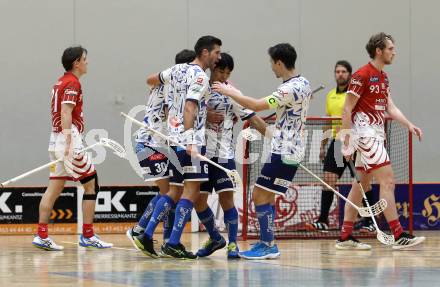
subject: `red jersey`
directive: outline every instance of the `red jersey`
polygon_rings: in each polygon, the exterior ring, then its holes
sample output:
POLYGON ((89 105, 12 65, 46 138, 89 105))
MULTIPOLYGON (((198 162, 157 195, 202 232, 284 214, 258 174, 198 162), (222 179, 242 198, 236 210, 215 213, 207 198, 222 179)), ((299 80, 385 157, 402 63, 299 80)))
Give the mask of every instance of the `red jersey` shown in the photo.
POLYGON ((385 113, 388 107, 389 85, 388 77, 386 73, 377 69, 370 63, 368 63, 353 74, 347 92, 359 98, 356 105, 352 111, 352 115, 351 116, 353 127, 358 136, 363 137, 384 137, 384 133, 385 113))
POLYGON ((75 105, 72 112, 72 124, 76 126, 80 134, 84 131, 84 124, 82 106, 83 108, 83 101, 82 94, 81 85, 78 78, 74 74, 70 72, 66 72, 63 76, 59 78, 57 83, 54 86, 52 92, 51 106, 52 120, 52 131, 57 133, 62 131, 61 120, 61 104, 66 103, 75 105))

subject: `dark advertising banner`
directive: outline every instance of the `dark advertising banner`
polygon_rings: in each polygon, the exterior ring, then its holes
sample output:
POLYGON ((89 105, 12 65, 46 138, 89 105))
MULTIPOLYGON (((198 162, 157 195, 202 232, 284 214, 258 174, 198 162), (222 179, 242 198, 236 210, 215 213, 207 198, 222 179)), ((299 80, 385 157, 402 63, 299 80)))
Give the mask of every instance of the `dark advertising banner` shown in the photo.
POLYGON ((106 186, 102 186, 97 199, 95 213, 95 223, 106 222, 137 222, 151 199, 158 193, 158 187, 136 186, 124 187, 106 186))

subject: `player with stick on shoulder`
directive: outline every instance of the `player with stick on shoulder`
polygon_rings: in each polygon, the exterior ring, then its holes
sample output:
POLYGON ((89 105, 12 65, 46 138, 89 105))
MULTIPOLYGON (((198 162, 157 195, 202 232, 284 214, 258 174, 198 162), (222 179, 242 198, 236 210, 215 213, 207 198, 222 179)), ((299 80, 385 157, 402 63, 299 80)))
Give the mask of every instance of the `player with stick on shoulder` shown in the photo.
MULTIPOLYGON (((135 140, 137 144, 135 149, 145 182, 149 182, 153 181, 159 188, 159 193, 153 198, 150 201, 138 223, 134 227, 127 230, 126 235, 135 247, 138 248, 134 241, 134 236, 138 236, 146 231, 148 225, 151 230, 148 232, 154 232, 157 225, 161 220, 164 222, 163 234, 165 243, 169 238, 174 218, 174 205, 170 208, 169 213, 161 214, 160 218, 154 217, 151 224, 149 224, 152 215, 156 204, 162 196, 166 195, 169 191, 169 169, 168 148, 166 140, 158 136, 149 130, 148 128, 160 131, 164 134, 168 134, 166 125, 168 110, 168 104, 166 100, 166 94, 168 89, 162 84, 152 88, 149 94, 145 110, 144 122, 149 128, 142 127, 137 132, 135 140)), ((190 50, 184 49, 175 55, 175 64, 182 64, 192 62, 195 57, 195 52, 190 50)))
MULTIPOLYGON (((357 159, 362 165, 361 169, 357 168, 362 177, 373 176, 380 186, 380 197, 387 201, 387 207, 384 211, 385 217, 394 236, 394 241, 393 249, 399 249, 416 245, 424 241, 426 237, 417 237, 404 232, 400 223, 396 208, 394 191, 395 187, 394 174, 385 145, 385 118, 386 114, 406 127, 421 140, 422 136, 422 130, 409 121, 393 102, 390 92, 388 75, 384 72, 384 67, 391 64, 396 54, 394 40, 391 35, 380 33, 371 36, 365 48, 372 60, 353 74, 348 90, 343 112, 341 137, 343 141, 342 152, 347 160, 351 160, 356 149, 357 151, 357 159)), ((345 205, 344 220, 340 237, 336 244, 337 249, 371 249, 369 245, 361 243, 352 236, 353 224, 357 215, 357 211, 349 205, 345 205)), ((362 195, 358 184, 354 182, 348 198, 357 205, 361 205, 362 195)))
POLYGON ((52 117, 52 130, 49 145, 49 156, 51 161, 63 158, 63 161, 57 163, 50 167, 49 184, 40 202, 38 231, 32 243, 36 247, 46 250, 55 251, 63 250, 62 246, 57 245, 48 235, 48 223, 55 201, 63 190, 67 180, 80 181, 84 188, 83 203, 83 231, 78 244, 83 247, 102 249, 112 247, 111 243, 104 242, 94 233, 93 224, 96 198, 99 191, 98 176, 90 156, 87 152, 77 152, 84 148, 83 143, 84 122, 83 115, 83 95, 79 79, 87 72, 87 50, 80 46, 67 48, 62 55, 62 63, 66 72, 59 78, 52 91, 51 107, 52 117))
MULTIPOLYGON (((180 240, 185 224, 189 221, 193 207, 199 196, 201 182, 208 181, 208 164, 203 160, 191 156, 197 153, 204 155, 206 151, 205 127, 207 110, 206 103, 210 93, 209 88, 209 79, 205 72, 208 67, 212 69, 220 58, 220 52, 221 40, 212 36, 204 36, 199 38, 194 47, 196 58, 191 63, 175 65, 157 74, 151 75, 146 82, 153 87, 161 84, 170 85, 167 97, 169 111, 168 116, 168 131, 172 152, 176 155, 178 163, 171 163, 170 193, 178 193, 179 188, 183 187, 182 195, 176 206, 176 215, 169 241, 162 246, 161 250, 164 254, 172 257, 193 259, 198 256, 186 250, 180 240), (180 147, 185 146, 186 150, 180 147), (178 168, 179 164, 183 169, 178 168)), ((143 234, 133 239, 138 247, 147 253, 157 256, 153 246, 152 234, 143 234)), ((170 208, 177 200, 166 195, 157 202, 152 218, 157 214, 167 213, 170 208)))
POLYGON ((253 196, 260 229, 260 241, 249 250, 239 253, 240 257, 247 259, 269 259, 279 257, 280 253, 274 241, 274 211, 271 205, 276 194, 285 194, 297 170, 297 163, 301 161, 304 155, 305 147, 303 132, 305 125, 306 117, 312 93, 309 81, 296 73, 295 66, 297 55, 294 47, 287 43, 282 43, 269 48, 268 52, 270 56, 272 70, 277 78, 281 78, 283 82, 273 94, 265 98, 256 99, 245 96, 238 90, 223 83, 217 82, 213 84, 213 90, 230 97, 239 104, 256 112, 269 109, 276 109, 276 117, 271 146, 271 153, 263 167, 254 187, 253 196))

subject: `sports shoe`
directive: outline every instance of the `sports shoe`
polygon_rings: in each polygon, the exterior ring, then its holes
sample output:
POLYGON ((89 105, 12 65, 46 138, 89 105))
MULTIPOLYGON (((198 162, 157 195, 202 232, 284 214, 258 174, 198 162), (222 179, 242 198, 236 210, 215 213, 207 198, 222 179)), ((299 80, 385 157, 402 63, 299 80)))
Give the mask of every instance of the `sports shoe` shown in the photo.
POLYGON ((129 240, 135 248, 135 249, 140 250, 138 246, 136 244, 134 240, 135 235, 136 236, 138 236, 141 234, 136 232, 135 232, 134 228, 130 228, 126 231, 126 235, 129 240))
POLYGON ((422 236, 418 237, 412 235, 405 232, 403 232, 396 240, 393 246, 391 247, 394 249, 401 249, 410 247, 422 243, 426 238, 422 236))
POLYGON ((173 246, 166 242, 163 246, 162 251, 165 255, 175 258, 186 259, 196 259, 198 255, 193 254, 192 252, 186 251, 184 246, 180 243, 176 246, 173 246))
POLYGON ((239 258, 239 249, 236 243, 234 242, 230 242, 227 247, 227 258, 230 259, 234 259, 239 258))
POLYGON ((95 234, 95 235, 89 238, 85 237, 82 235, 80 236, 79 245, 79 246, 87 248, 89 248, 104 249, 113 247, 113 244, 111 243, 106 242, 102 240, 101 240, 99 236, 95 234))
POLYGON ((274 259, 280 256, 280 253, 277 247, 277 245, 269 246, 264 243, 260 242, 256 244, 250 249, 250 250, 238 253, 240 257, 246 259, 250 260, 269 259, 274 259))
POLYGON ((61 251, 65 248, 64 247, 56 244, 52 239, 48 237, 44 239, 36 235, 33 240, 32 242, 33 246, 34 246, 41 249, 49 251, 61 251))
POLYGON ((196 255, 199 257, 206 257, 210 255, 216 251, 226 246, 226 242, 224 238, 222 236, 220 241, 216 241, 210 238, 204 243, 202 248, 197 251, 196 255))
POLYGON ((370 250, 371 248, 371 246, 367 244, 362 243, 352 236, 351 236, 344 240, 338 239, 335 245, 335 248, 341 250, 370 250))
POLYGON ((375 232, 376 230, 375 226, 371 218, 361 218, 360 220, 356 222, 354 228, 355 230, 359 230, 360 232, 369 233, 375 232))
POLYGON ((166 252, 165 254, 163 250, 164 248, 166 243, 163 243, 161 246, 160 251, 158 253, 159 257, 164 258, 174 258, 171 256, 166 254, 166 252))
POLYGON ((327 223, 319 221, 315 221, 317 222, 310 223, 306 223, 305 225, 307 230, 310 231, 327 231, 329 228, 327 223))
POLYGON ((154 249, 154 243, 153 239, 147 238, 149 237, 144 234, 142 234, 140 235, 133 238, 133 239, 137 247, 145 254, 153 258, 157 258, 159 257, 155 250, 154 249))

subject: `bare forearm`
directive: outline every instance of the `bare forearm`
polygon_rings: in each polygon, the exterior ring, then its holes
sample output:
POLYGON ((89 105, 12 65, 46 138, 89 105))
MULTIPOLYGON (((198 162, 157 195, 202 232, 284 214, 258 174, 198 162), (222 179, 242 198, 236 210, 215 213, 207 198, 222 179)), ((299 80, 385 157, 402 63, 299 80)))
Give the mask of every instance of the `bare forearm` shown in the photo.
POLYGON ((62 109, 61 114, 61 124, 63 132, 66 136, 66 144, 70 144, 71 140, 71 136, 72 120, 72 115, 71 110, 66 109, 62 109))
POLYGON ((185 104, 184 113, 184 129, 187 130, 194 128, 194 123, 195 121, 197 108, 193 102, 189 101, 188 100, 185 104))
POLYGON ((147 85, 152 86, 150 87, 154 87, 157 86, 161 84, 159 77, 159 74, 154 74, 149 76, 148 76, 146 81, 147 85))
POLYGON ((258 116, 256 115, 252 117, 249 120, 252 126, 259 132, 264 136, 265 136, 266 132, 267 124, 258 116))
POLYGON ((412 124, 398 108, 394 106, 394 107, 388 110, 388 113, 391 118, 398 121, 399 122, 406 127, 408 127, 412 124))

